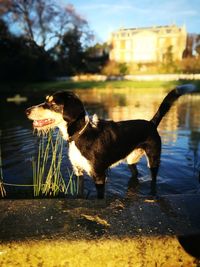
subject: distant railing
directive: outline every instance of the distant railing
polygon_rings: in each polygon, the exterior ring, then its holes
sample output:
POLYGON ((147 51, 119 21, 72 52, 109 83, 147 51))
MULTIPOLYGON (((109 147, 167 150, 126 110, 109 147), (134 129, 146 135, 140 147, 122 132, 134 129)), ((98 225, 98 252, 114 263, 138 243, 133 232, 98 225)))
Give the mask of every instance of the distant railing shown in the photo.
POLYGON ((200 74, 140 74, 130 75, 110 76, 95 74, 83 74, 74 76, 71 77, 67 76, 61 77, 57 77, 56 80, 61 81, 67 80, 80 81, 97 81, 116 80, 124 80, 143 81, 151 81, 155 80, 164 81, 186 80, 200 80, 200 74))
POLYGON ((146 81, 157 80, 166 81, 183 80, 200 80, 200 74, 147 74, 145 75, 126 75, 123 77, 127 80, 135 80, 146 81))

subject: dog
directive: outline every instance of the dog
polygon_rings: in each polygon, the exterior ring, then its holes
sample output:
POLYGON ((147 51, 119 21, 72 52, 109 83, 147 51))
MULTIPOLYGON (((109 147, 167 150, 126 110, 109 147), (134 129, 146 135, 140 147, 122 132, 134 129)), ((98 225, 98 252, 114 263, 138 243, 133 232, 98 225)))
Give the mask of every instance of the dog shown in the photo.
POLYGON ((68 141, 69 145, 69 158, 72 164, 75 175, 82 177, 81 181, 83 181, 83 175, 84 171, 93 178, 96 187, 98 199, 104 198, 106 175, 106 170, 121 161, 126 159, 131 171, 133 184, 138 184, 138 173, 136 165, 143 155, 146 156, 151 175, 151 186, 152 192, 156 192, 156 179, 160 163, 161 149, 161 139, 157 129, 160 122, 169 110, 173 103, 181 96, 185 94, 191 93, 196 91, 195 85, 190 84, 179 86, 169 92, 150 121, 140 119, 136 120, 121 121, 117 122, 99 119, 95 114, 91 119, 88 115, 81 100, 73 92, 65 91, 56 92, 53 95, 47 96, 45 102, 35 106, 26 109, 26 114, 29 119, 33 121, 33 127, 39 131, 47 131, 52 128, 58 127, 60 130, 64 139, 68 141))

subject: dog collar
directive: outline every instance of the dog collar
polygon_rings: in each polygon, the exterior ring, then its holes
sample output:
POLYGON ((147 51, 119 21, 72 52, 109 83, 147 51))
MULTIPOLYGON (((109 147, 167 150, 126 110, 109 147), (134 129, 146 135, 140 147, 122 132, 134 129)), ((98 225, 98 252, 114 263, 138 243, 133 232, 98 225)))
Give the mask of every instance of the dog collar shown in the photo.
POLYGON ((85 118, 86 123, 82 129, 77 133, 76 133, 73 135, 68 137, 68 141, 70 142, 74 141, 80 137, 85 131, 90 122, 90 119, 88 115, 86 115, 85 118))

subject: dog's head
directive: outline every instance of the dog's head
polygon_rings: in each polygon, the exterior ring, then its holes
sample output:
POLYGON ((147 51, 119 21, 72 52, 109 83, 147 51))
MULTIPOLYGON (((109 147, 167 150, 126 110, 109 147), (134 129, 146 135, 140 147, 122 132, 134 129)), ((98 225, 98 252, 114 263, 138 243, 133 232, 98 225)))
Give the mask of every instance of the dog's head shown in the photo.
POLYGON ((74 93, 70 92, 57 92, 52 95, 47 96, 45 102, 35 106, 30 107, 26 111, 27 117, 31 120, 33 120, 33 125, 34 129, 41 131, 47 131, 52 128, 58 127, 61 128, 66 127, 75 121, 81 116, 85 117, 85 111, 83 105, 81 101, 74 93))

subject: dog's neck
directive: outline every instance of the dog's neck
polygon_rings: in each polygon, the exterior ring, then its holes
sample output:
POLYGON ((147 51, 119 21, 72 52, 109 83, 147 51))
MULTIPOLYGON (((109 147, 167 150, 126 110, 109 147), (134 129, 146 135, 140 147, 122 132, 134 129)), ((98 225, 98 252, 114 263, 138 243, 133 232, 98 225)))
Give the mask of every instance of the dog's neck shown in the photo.
POLYGON ((87 112, 86 110, 83 117, 83 113, 81 116, 79 116, 77 120, 70 123, 64 120, 63 121, 63 122, 58 125, 59 128, 62 134, 64 140, 69 141, 69 142, 77 140, 85 131, 88 127, 89 125, 93 128, 97 128, 98 126, 99 120, 97 115, 95 113, 91 118, 87 112))
POLYGON ((90 120, 88 116, 84 116, 86 117, 82 119, 79 122, 75 124, 75 123, 68 125, 68 123, 64 121, 64 122, 59 124, 58 126, 62 134, 64 140, 69 141, 73 141, 83 134, 90 122, 90 120))
POLYGON ((79 131, 84 127, 85 123, 85 112, 81 112, 83 113, 80 113, 78 117, 77 116, 76 120, 71 121, 67 122, 68 128, 68 132, 69 136, 71 136, 75 134, 75 133, 79 131))
POLYGON ((79 120, 79 121, 68 127, 69 138, 68 139, 69 142, 75 141, 84 133, 88 126, 90 122, 90 120, 88 116, 83 117, 85 118, 79 120))
POLYGON ((65 122, 59 125, 59 128, 62 133, 64 139, 69 141, 73 141, 81 136, 84 132, 89 124, 90 120, 88 115, 84 114, 86 113, 84 112, 79 115, 79 116, 75 121, 69 122, 65 121, 65 122))

